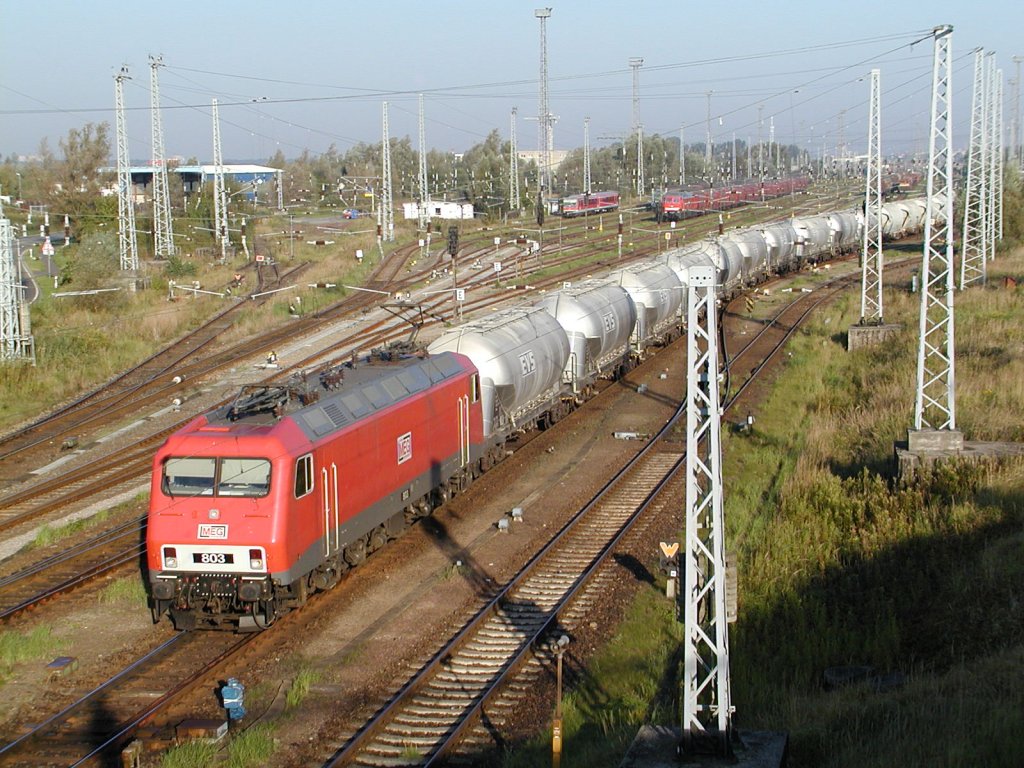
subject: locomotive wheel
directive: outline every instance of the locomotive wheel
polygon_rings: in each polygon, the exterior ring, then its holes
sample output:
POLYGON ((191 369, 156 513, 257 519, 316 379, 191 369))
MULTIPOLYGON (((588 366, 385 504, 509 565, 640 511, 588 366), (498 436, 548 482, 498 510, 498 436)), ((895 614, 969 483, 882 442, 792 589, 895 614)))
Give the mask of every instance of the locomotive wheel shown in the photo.
POLYGON ((383 526, 379 526, 369 533, 368 537, 367 552, 371 553, 376 551, 382 547, 387 543, 387 536, 383 526))
POLYGON ((358 539, 344 548, 344 558, 347 563, 354 567, 362 563, 366 555, 366 543, 364 539, 358 539))

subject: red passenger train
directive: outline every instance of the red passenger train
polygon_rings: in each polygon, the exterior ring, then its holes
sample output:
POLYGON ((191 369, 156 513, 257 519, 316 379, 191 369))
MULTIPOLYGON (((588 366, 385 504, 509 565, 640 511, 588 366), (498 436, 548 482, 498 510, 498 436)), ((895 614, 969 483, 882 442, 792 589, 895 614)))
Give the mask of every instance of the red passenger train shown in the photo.
POLYGON ((710 212, 730 209, 750 202, 779 197, 789 194, 806 190, 810 181, 805 177, 799 176, 790 178, 739 182, 716 187, 699 187, 665 192, 655 204, 656 217, 660 220, 678 221, 688 217, 697 216, 710 212))
POLYGON ((468 358, 453 352, 423 358, 338 369, 321 376, 321 386, 262 386, 247 388, 233 403, 199 417, 167 440, 154 458, 147 542, 148 566, 155 620, 168 611, 178 628, 262 629, 290 608, 303 604, 310 590, 332 586, 341 575, 472 479, 471 464, 484 456, 479 374, 468 358), (344 378, 344 388, 332 390, 344 378))
POLYGON ((602 191, 565 197, 560 200, 558 213, 562 216, 567 218, 592 213, 610 212, 619 209, 619 193, 614 191, 602 191))

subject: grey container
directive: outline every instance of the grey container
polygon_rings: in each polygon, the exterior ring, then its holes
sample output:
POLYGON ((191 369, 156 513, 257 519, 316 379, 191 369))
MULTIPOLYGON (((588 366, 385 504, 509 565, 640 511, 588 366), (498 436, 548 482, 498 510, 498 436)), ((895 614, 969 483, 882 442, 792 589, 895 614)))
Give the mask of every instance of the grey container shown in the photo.
POLYGON ((458 352, 468 357, 480 372, 485 437, 490 437, 497 431, 504 433, 525 425, 527 421, 540 415, 558 398, 562 374, 569 357, 569 342, 565 331, 552 315, 540 308, 516 308, 502 311, 449 330, 428 346, 428 352, 434 354, 447 351, 458 352))
POLYGON ((615 368, 629 353, 629 341, 636 319, 636 311, 629 293, 622 287, 602 279, 591 279, 546 296, 534 304, 553 316, 565 331, 569 342, 569 359, 563 372, 563 382, 571 384, 574 392, 578 392, 597 378, 615 368))

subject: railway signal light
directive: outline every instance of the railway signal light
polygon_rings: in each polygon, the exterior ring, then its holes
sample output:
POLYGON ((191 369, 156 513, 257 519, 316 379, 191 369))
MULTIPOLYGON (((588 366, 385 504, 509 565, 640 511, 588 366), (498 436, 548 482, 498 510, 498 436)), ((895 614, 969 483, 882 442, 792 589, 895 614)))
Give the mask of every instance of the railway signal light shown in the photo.
POLYGON ((457 254, 458 249, 459 237, 458 228, 454 226, 448 228, 447 243, 447 249, 449 254, 453 257, 457 254))

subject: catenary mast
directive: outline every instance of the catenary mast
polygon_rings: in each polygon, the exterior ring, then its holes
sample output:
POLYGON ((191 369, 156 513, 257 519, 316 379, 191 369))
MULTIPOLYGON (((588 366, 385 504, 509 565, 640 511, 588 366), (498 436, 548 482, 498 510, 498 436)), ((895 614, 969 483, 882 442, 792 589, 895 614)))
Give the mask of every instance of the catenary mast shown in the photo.
POLYGON ((161 56, 150 56, 151 83, 152 155, 155 257, 159 259, 170 259, 175 253, 169 194, 169 187, 164 148, 160 103, 158 70, 163 65, 161 56))
POLYGON ((133 185, 132 186, 128 143, 124 111, 123 82, 129 78, 127 66, 123 66, 115 78, 115 111, 117 154, 118 198, 118 229, 120 270, 134 272, 139 268, 137 241, 135 225, 133 185))
POLYGON ((934 47, 926 211, 924 237, 919 341, 914 423, 908 446, 912 452, 922 445, 949 447, 962 446, 962 434, 956 432, 955 395, 955 358, 953 300, 953 223, 951 81, 952 58, 951 51, 952 26, 947 25, 934 28, 934 47))
POLYGON ((510 201, 509 206, 510 210, 519 210, 521 206, 519 176, 516 128, 517 116, 517 108, 514 106, 511 112, 510 143, 510 165, 509 178, 510 186, 509 199, 510 201))
POLYGON ((538 123, 538 142, 540 157, 540 193, 550 192, 551 184, 551 117, 549 104, 547 47, 546 38, 546 23, 552 12, 551 8, 535 9, 535 16, 540 22, 540 89, 538 123))
MULTIPOLYGON (((228 225, 228 200, 226 192, 219 117, 218 102, 214 97, 212 104, 213 149, 215 226, 216 234, 220 247, 222 263, 227 260, 227 250, 230 239, 228 225)), ((288 237, 293 237, 291 231, 288 237)))
POLYGON ((427 155, 425 133, 425 119, 423 94, 418 95, 418 117, 419 169, 418 190, 419 194, 418 217, 418 224, 421 231, 426 229, 427 219, 427 207, 429 199, 427 168, 427 155))
POLYGON ((679 594, 684 622, 684 647, 682 695, 682 749, 687 755, 711 750, 725 756, 730 750, 733 709, 731 701, 721 458, 721 419, 717 344, 716 273, 714 266, 699 266, 690 268, 687 303, 686 484, 685 533, 686 546, 682 552, 684 581, 679 594))
POLYGON ((977 48, 974 57, 974 77, 971 107, 970 142, 968 151, 961 250, 960 277, 959 286, 961 290, 972 284, 986 282, 987 242, 985 227, 988 198, 987 193, 986 153, 987 130, 984 68, 985 54, 983 49, 977 48))
POLYGON ((871 69, 868 139, 868 150, 865 195, 864 228, 862 242, 862 274, 861 325, 869 323, 881 323, 883 318, 882 276, 883 272, 882 228, 882 191, 881 178, 882 172, 880 102, 880 69, 871 69))
POLYGON ((382 186, 380 212, 381 236, 384 241, 393 242, 395 237, 394 225, 391 155, 390 150, 388 115, 388 104, 385 100, 382 107, 382 186))

